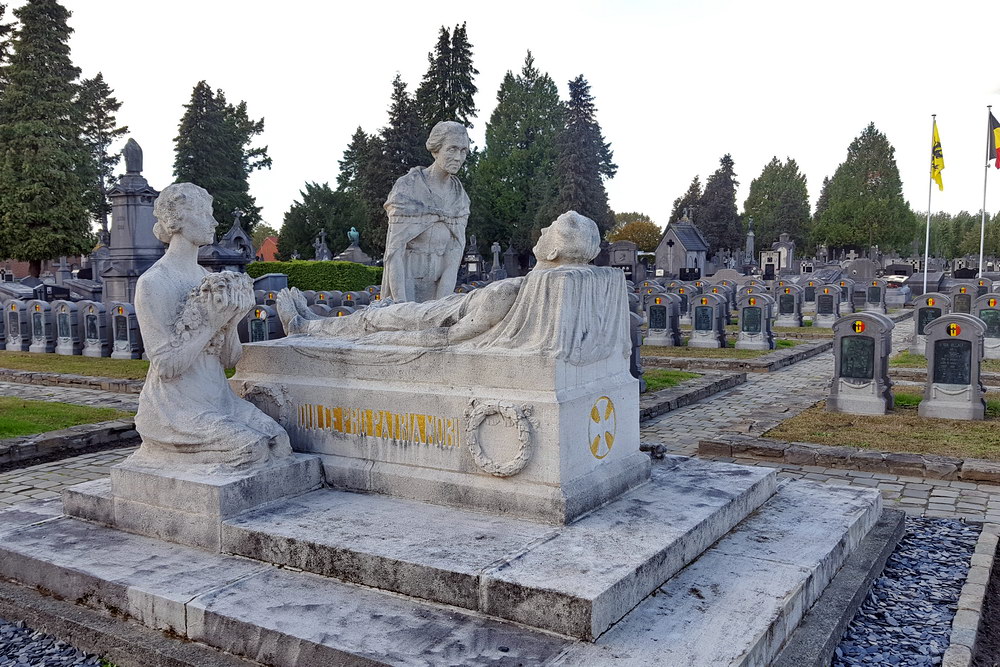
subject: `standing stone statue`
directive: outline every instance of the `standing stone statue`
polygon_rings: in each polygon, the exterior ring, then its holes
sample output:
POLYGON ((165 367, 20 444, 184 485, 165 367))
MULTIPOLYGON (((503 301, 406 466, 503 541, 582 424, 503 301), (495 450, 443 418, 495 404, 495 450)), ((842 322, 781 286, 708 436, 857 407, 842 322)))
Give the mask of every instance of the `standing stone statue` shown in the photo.
POLYGON ((167 186, 154 203, 154 214, 157 220, 152 233, 169 246, 164 255, 137 280, 135 307, 150 365, 140 397, 134 424, 142 440, 141 448, 128 460, 134 464, 153 467, 200 466, 220 471, 239 470, 292 454, 288 438, 283 428, 252 404, 239 398, 230 388, 223 370, 234 366, 242 353, 236 327, 254 305, 253 283, 249 275, 225 271, 212 274, 198 264, 198 247, 214 243, 216 223, 212 214, 212 197, 203 189, 189 182, 167 186))
POLYGON ((384 274, 381 292, 383 300, 421 302, 445 297, 453 293, 465 245, 465 234, 469 211, 469 199, 456 175, 464 163, 469 151, 469 141, 466 129, 460 122, 444 121, 435 124, 425 145, 435 158, 430 167, 415 167, 396 181, 385 204, 389 222, 384 260, 384 274))
POLYGON ((314 241, 313 246, 315 253, 313 258, 317 261, 331 261, 332 255, 326 243, 326 231, 322 229, 314 241))

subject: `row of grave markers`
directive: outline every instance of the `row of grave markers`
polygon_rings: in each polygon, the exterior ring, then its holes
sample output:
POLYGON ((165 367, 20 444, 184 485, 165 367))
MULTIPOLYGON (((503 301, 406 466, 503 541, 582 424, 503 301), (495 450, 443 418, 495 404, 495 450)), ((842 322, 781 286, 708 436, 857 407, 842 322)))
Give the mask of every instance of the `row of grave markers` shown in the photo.
MULTIPOLYGON (((924 395, 917 412, 924 417, 970 420, 983 420, 985 415, 985 390, 980 381, 981 362, 984 356, 984 343, 987 326, 982 319, 968 314, 952 312, 941 314, 926 322, 923 331, 927 368, 924 395)), ((888 366, 891 354, 893 321, 878 313, 857 313, 840 318, 834 325, 834 376, 826 406, 829 411, 868 415, 883 415, 893 409, 894 399, 888 366)))

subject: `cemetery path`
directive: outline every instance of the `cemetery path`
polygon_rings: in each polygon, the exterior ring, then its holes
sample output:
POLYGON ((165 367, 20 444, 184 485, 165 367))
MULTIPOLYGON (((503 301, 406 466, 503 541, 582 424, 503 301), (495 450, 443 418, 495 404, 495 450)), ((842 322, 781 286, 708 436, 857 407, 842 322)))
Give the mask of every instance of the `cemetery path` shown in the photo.
MULTIPOLYGON (((782 413, 792 417, 826 396, 832 368, 832 353, 828 352, 773 373, 750 373, 747 383, 641 424, 641 439, 647 442, 663 442, 671 453, 696 456, 698 440, 731 431, 756 415, 782 413)), ((967 482, 928 479, 809 466, 801 466, 744 459, 723 459, 745 464, 777 468, 781 477, 810 479, 830 483, 879 488, 888 502, 913 515, 959 517, 1000 523, 1000 487, 967 482)), ((79 456, 0 473, 0 507, 39 498, 55 497, 62 488, 108 475, 108 467, 130 454, 132 447, 79 456)), ((0 383, 0 395, 134 410, 138 396, 84 389, 0 383)), ((912 334, 912 319, 897 324, 894 330, 894 351, 905 349, 912 334)))
MULTIPOLYGON (((640 435, 643 442, 659 442, 667 447, 668 453, 696 456, 699 440, 736 431, 757 415, 792 417, 826 397, 832 375, 833 353, 827 352, 772 373, 749 373, 745 384, 712 396, 700 402, 647 421, 641 425, 640 435)), ((808 479, 834 484, 879 488, 888 503, 912 515, 938 517, 961 517, 972 520, 1000 523, 1000 486, 874 473, 813 466, 804 466, 728 457, 705 457, 714 459, 779 469, 779 477, 808 479)), ((893 353, 906 349, 913 334, 913 318, 897 323, 893 331, 893 353)))

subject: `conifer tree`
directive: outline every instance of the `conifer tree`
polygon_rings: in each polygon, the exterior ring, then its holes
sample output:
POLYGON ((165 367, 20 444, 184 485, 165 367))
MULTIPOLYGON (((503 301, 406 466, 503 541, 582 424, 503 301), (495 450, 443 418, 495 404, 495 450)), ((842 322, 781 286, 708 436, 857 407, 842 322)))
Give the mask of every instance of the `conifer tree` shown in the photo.
POLYGON ((871 122, 849 146, 847 158, 838 167, 829 184, 827 205, 815 222, 814 241, 836 247, 867 248, 877 244, 884 250, 905 249, 915 236, 916 220, 902 194, 902 186, 892 147, 885 136, 871 122))
POLYGON ((683 217, 685 210, 689 210, 692 216, 692 222, 694 218, 694 210, 700 203, 703 194, 699 176, 695 175, 692 181, 684 195, 674 200, 671 215, 668 222, 675 222, 679 220, 683 217))
POLYGON ((555 187, 547 203, 536 218, 536 225, 544 226, 566 211, 573 210, 594 220, 603 234, 614 225, 614 216, 608 205, 604 181, 613 177, 617 171, 610 143, 606 142, 596 118, 596 109, 588 81, 581 75, 569 82, 570 97, 566 107, 566 125, 557 140, 557 157, 553 182, 555 187))
POLYGON ((222 90, 213 91, 205 81, 201 81, 193 89, 191 99, 181 120, 175 143, 174 177, 179 182, 190 182, 205 188, 213 197, 213 215, 219 223, 217 232, 220 236, 232 226, 232 210, 238 209, 244 213, 242 220, 250 234, 261 217, 255 198, 249 193, 248 176, 255 170, 271 167, 271 159, 267 154, 267 147, 251 147, 254 138, 263 132, 264 120, 250 120, 244 100, 236 105, 229 104, 222 90))
POLYGON ((434 51, 428 54, 428 68, 415 95, 418 112, 426 135, 437 122, 451 120, 460 122, 471 128, 478 111, 474 105, 474 96, 478 90, 473 80, 478 73, 472 62, 472 45, 468 40, 466 24, 464 23, 450 32, 442 25, 434 51))
MULTIPOLYGON (((314 254, 313 242, 322 229, 327 232, 328 244, 334 254, 348 245, 347 233, 352 226, 362 231, 366 221, 365 212, 359 200, 352 195, 342 191, 333 191, 327 183, 321 185, 308 181, 300 192, 300 201, 295 201, 286 213, 279 235, 278 247, 280 258, 288 260, 296 250, 304 258, 311 258, 314 254)), ((362 249, 369 251, 371 238, 362 232, 360 243, 362 249)))
POLYGON ((2 95, 5 86, 3 69, 8 60, 11 43, 12 34, 14 30, 14 25, 10 23, 4 23, 3 21, 6 11, 6 5, 0 2, 0 95, 2 95))
POLYGON ((467 180, 466 186, 475 204, 469 222, 469 229, 487 244, 496 241, 510 244, 525 257, 533 245, 532 232, 536 217, 551 188, 556 158, 556 140, 564 124, 564 106, 559 97, 557 88, 550 76, 538 70, 529 50, 519 75, 508 70, 497 94, 497 104, 486 127, 486 144, 467 180))
POLYGON ((737 249, 741 247, 743 233, 741 221, 736 204, 736 190, 739 184, 734 171, 734 164, 730 154, 726 154, 720 160, 720 167, 707 179, 704 191, 697 207, 697 225, 705 237, 710 249, 709 253, 713 254, 724 249, 737 249))
POLYGON ((77 104, 81 118, 81 136, 92 161, 93 178, 88 188, 87 203, 91 216, 100 222, 102 230, 108 232, 108 219, 111 209, 107 194, 117 182, 115 170, 120 160, 123 148, 111 152, 111 145, 128 132, 127 126, 119 127, 115 115, 122 105, 112 94, 113 90, 104 81, 103 75, 99 72, 95 77, 81 81, 77 104))
POLYGON ((384 146, 386 166, 391 170, 388 175, 394 181, 414 167, 428 165, 433 159, 426 147, 427 133, 423 131, 420 119, 413 99, 408 92, 398 72, 392 83, 392 92, 389 111, 389 124, 381 130, 381 136, 384 146))
POLYGON ((763 169, 760 175, 751 182, 749 194, 744 206, 744 215, 753 217, 756 242, 762 248, 766 248, 778 240, 780 233, 788 233, 800 249, 805 247, 808 241, 810 214, 806 178, 799 170, 796 162, 789 157, 784 163, 775 156, 763 169))
POLYGON ((367 154, 370 138, 359 125, 343 154, 343 158, 338 162, 339 170, 337 178, 338 190, 357 194, 360 189, 359 174, 364 156, 367 154))
POLYGON ((74 106, 79 70, 72 64, 68 42, 71 31, 67 23, 70 13, 56 0, 30 0, 13 12, 21 24, 12 42, 11 53, 2 73, 5 87, 0 98, 0 256, 29 262, 29 271, 34 277, 39 275, 42 261, 65 255, 83 254, 94 246, 85 201, 85 192, 90 180, 91 164, 80 136, 79 117, 74 106))

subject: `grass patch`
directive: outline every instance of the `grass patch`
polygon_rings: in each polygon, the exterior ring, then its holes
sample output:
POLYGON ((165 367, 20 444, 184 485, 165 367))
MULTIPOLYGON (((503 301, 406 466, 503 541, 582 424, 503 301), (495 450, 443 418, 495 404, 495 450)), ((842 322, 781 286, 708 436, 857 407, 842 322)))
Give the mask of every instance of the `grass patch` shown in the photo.
POLYGON ((67 428, 72 426, 111 420, 132 416, 134 413, 108 408, 99 408, 52 402, 27 400, 11 397, 0 397, 0 439, 29 435, 67 428))
MULTIPOLYGON (((70 374, 119 379, 145 379, 149 366, 149 361, 140 359, 134 360, 86 357, 78 355, 70 356, 49 353, 45 354, 24 352, 0 351, 0 368, 29 371, 70 374)), ((235 369, 226 369, 226 376, 231 377, 235 373, 235 369)))
POLYGON ((652 369, 643 373, 643 376, 646 381, 648 391, 654 392, 659 390, 676 386, 686 381, 700 376, 700 374, 677 370, 669 369, 652 369))
MULTIPOLYGON (((925 356, 914 354, 908 351, 902 351, 890 358, 889 364, 891 367, 910 368, 918 368, 926 370, 927 366, 927 360, 925 356)), ((1000 372, 1000 359, 983 359, 981 363, 981 371, 986 372, 1000 372)))
POLYGON ((807 442, 835 446, 849 446, 883 451, 954 456, 965 458, 977 458, 1000 461, 1000 394, 990 393, 986 394, 987 408, 985 421, 971 421, 923 418, 917 414, 917 407, 922 399, 922 387, 898 386, 894 388, 895 410, 886 416, 869 416, 827 412, 823 401, 765 433, 766 437, 790 441, 807 442))

